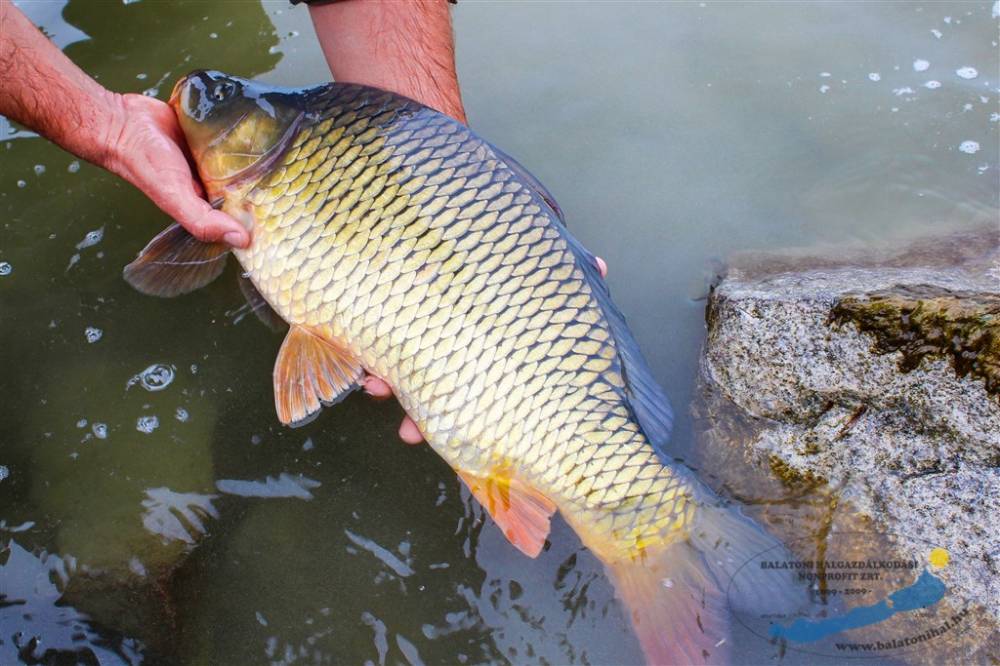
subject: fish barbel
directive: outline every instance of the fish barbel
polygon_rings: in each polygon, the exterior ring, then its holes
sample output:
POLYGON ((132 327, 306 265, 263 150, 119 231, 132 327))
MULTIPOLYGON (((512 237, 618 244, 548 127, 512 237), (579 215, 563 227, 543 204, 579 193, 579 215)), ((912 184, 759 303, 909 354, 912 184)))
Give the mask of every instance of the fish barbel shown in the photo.
MULTIPOLYGON (((298 90, 274 88, 216 72, 195 72, 178 82, 171 100, 210 199, 252 231, 253 243, 233 251, 258 293, 291 326, 277 358, 273 378, 278 417, 289 426, 306 421, 359 386, 365 370, 386 380, 434 450, 452 466, 515 547, 532 557, 541 551, 556 509, 606 566, 651 663, 725 662, 728 617, 724 594, 737 567, 776 543, 733 509, 724 506, 685 466, 668 462, 663 452, 672 420, 669 406, 600 276, 595 259, 568 233, 554 199, 523 167, 463 125, 412 100, 371 87, 336 83, 298 90)), ((144 292, 172 296, 202 286, 220 274, 229 247, 199 242, 175 225, 153 240, 124 273, 129 282, 144 292)), ((768 595, 769 580, 751 594, 768 595)))

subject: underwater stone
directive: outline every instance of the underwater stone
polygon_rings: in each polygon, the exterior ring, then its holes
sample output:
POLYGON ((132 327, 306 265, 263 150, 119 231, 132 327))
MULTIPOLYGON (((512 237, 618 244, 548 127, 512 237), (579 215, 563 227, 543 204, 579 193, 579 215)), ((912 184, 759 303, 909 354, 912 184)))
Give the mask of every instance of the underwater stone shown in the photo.
POLYGON ((1000 230, 981 229, 954 237, 930 240, 895 252, 864 250, 815 255, 776 253, 737 256, 710 296, 706 316, 709 331, 702 359, 702 382, 711 403, 698 408, 710 433, 728 409, 749 426, 741 436, 706 441, 705 446, 734 449, 733 455, 769 471, 782 485, 801 488, 821 484, 871 520, 880 530, 898 536, 897 546, 919 559, 927 543, 937 544, 970 566, 947 571, 949 586, 964 591, 965 600, 985 608, 995 627, 1000 625, 1000 536, 995 523, 1000 511, 1000 230))

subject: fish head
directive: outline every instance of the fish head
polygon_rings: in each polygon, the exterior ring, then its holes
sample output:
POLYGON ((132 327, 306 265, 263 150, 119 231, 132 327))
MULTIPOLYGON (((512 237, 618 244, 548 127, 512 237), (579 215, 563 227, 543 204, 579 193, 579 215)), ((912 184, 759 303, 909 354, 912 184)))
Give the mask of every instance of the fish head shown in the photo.
POLYGON ((291 143, 305 113, 304 95, 299 91, 274 87, 215 71, 195 71, 178 81, 168 102, 174 110, 199 173, 211 199, 225 196, 227 190, 240 189, 259 180, 291 143))

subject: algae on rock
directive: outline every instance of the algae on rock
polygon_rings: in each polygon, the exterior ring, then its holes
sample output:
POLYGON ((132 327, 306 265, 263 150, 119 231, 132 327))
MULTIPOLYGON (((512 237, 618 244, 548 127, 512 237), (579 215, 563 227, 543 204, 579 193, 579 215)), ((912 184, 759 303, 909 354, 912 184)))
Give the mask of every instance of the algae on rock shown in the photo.
MULTIPOLYGON (((963 602, 981 610, 982 624, 974 634, 948 637, 961 654, 996 660, 1000 653, 990 651, 1000 629, 1000 533, 996 528, 1000 497, 1000 230, 982 229, 954 238, 931 240, 897 251, 837 252, 822 256, 787 253, 736 257, 711 294, 706 315, 708 330, 702 361, 702 402, 695 408, 701 422, 703 466, 717 474, 716 484, 740 499, 766 507, 750 510, 787 541, 809 536, 817 554, 828 548, 830 532, 892 535, 892 547, 902 556, 925 562, 928 543, 944 548, 961 567, 950 567, 940 575, 963 602)), ((839 545, 847 551, 864 548, 864 543, 839 545)))

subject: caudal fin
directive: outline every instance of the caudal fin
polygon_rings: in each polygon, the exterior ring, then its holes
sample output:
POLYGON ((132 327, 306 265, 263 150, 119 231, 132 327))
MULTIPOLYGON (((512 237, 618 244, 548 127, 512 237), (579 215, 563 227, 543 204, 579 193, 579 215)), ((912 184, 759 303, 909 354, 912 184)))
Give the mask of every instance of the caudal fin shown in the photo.
POLYGON ((701 507, 688 539, 657 549, 646 549, 639 558, 606 562, 607 569, 626 608, 649 665, 726 664, 730 662, 729 630, 732 610, 744 610, 751 606, 785 613, 805 601, 805 592, 789 578, 763 577, 755 558, 763 553, 770 559, 782 559, 785 550, 781 544, 732 508, 708 505, 701 507))
POLYGON ((675 543, 651 557, 607 563, 607 568, 617 592, 627 611, 648 663, 652 666, 670 666, 696 664, 724 664, 729 662, 728 630, 729 622, 723 589, 706 568, 700 553, 688 543, 675 543))

